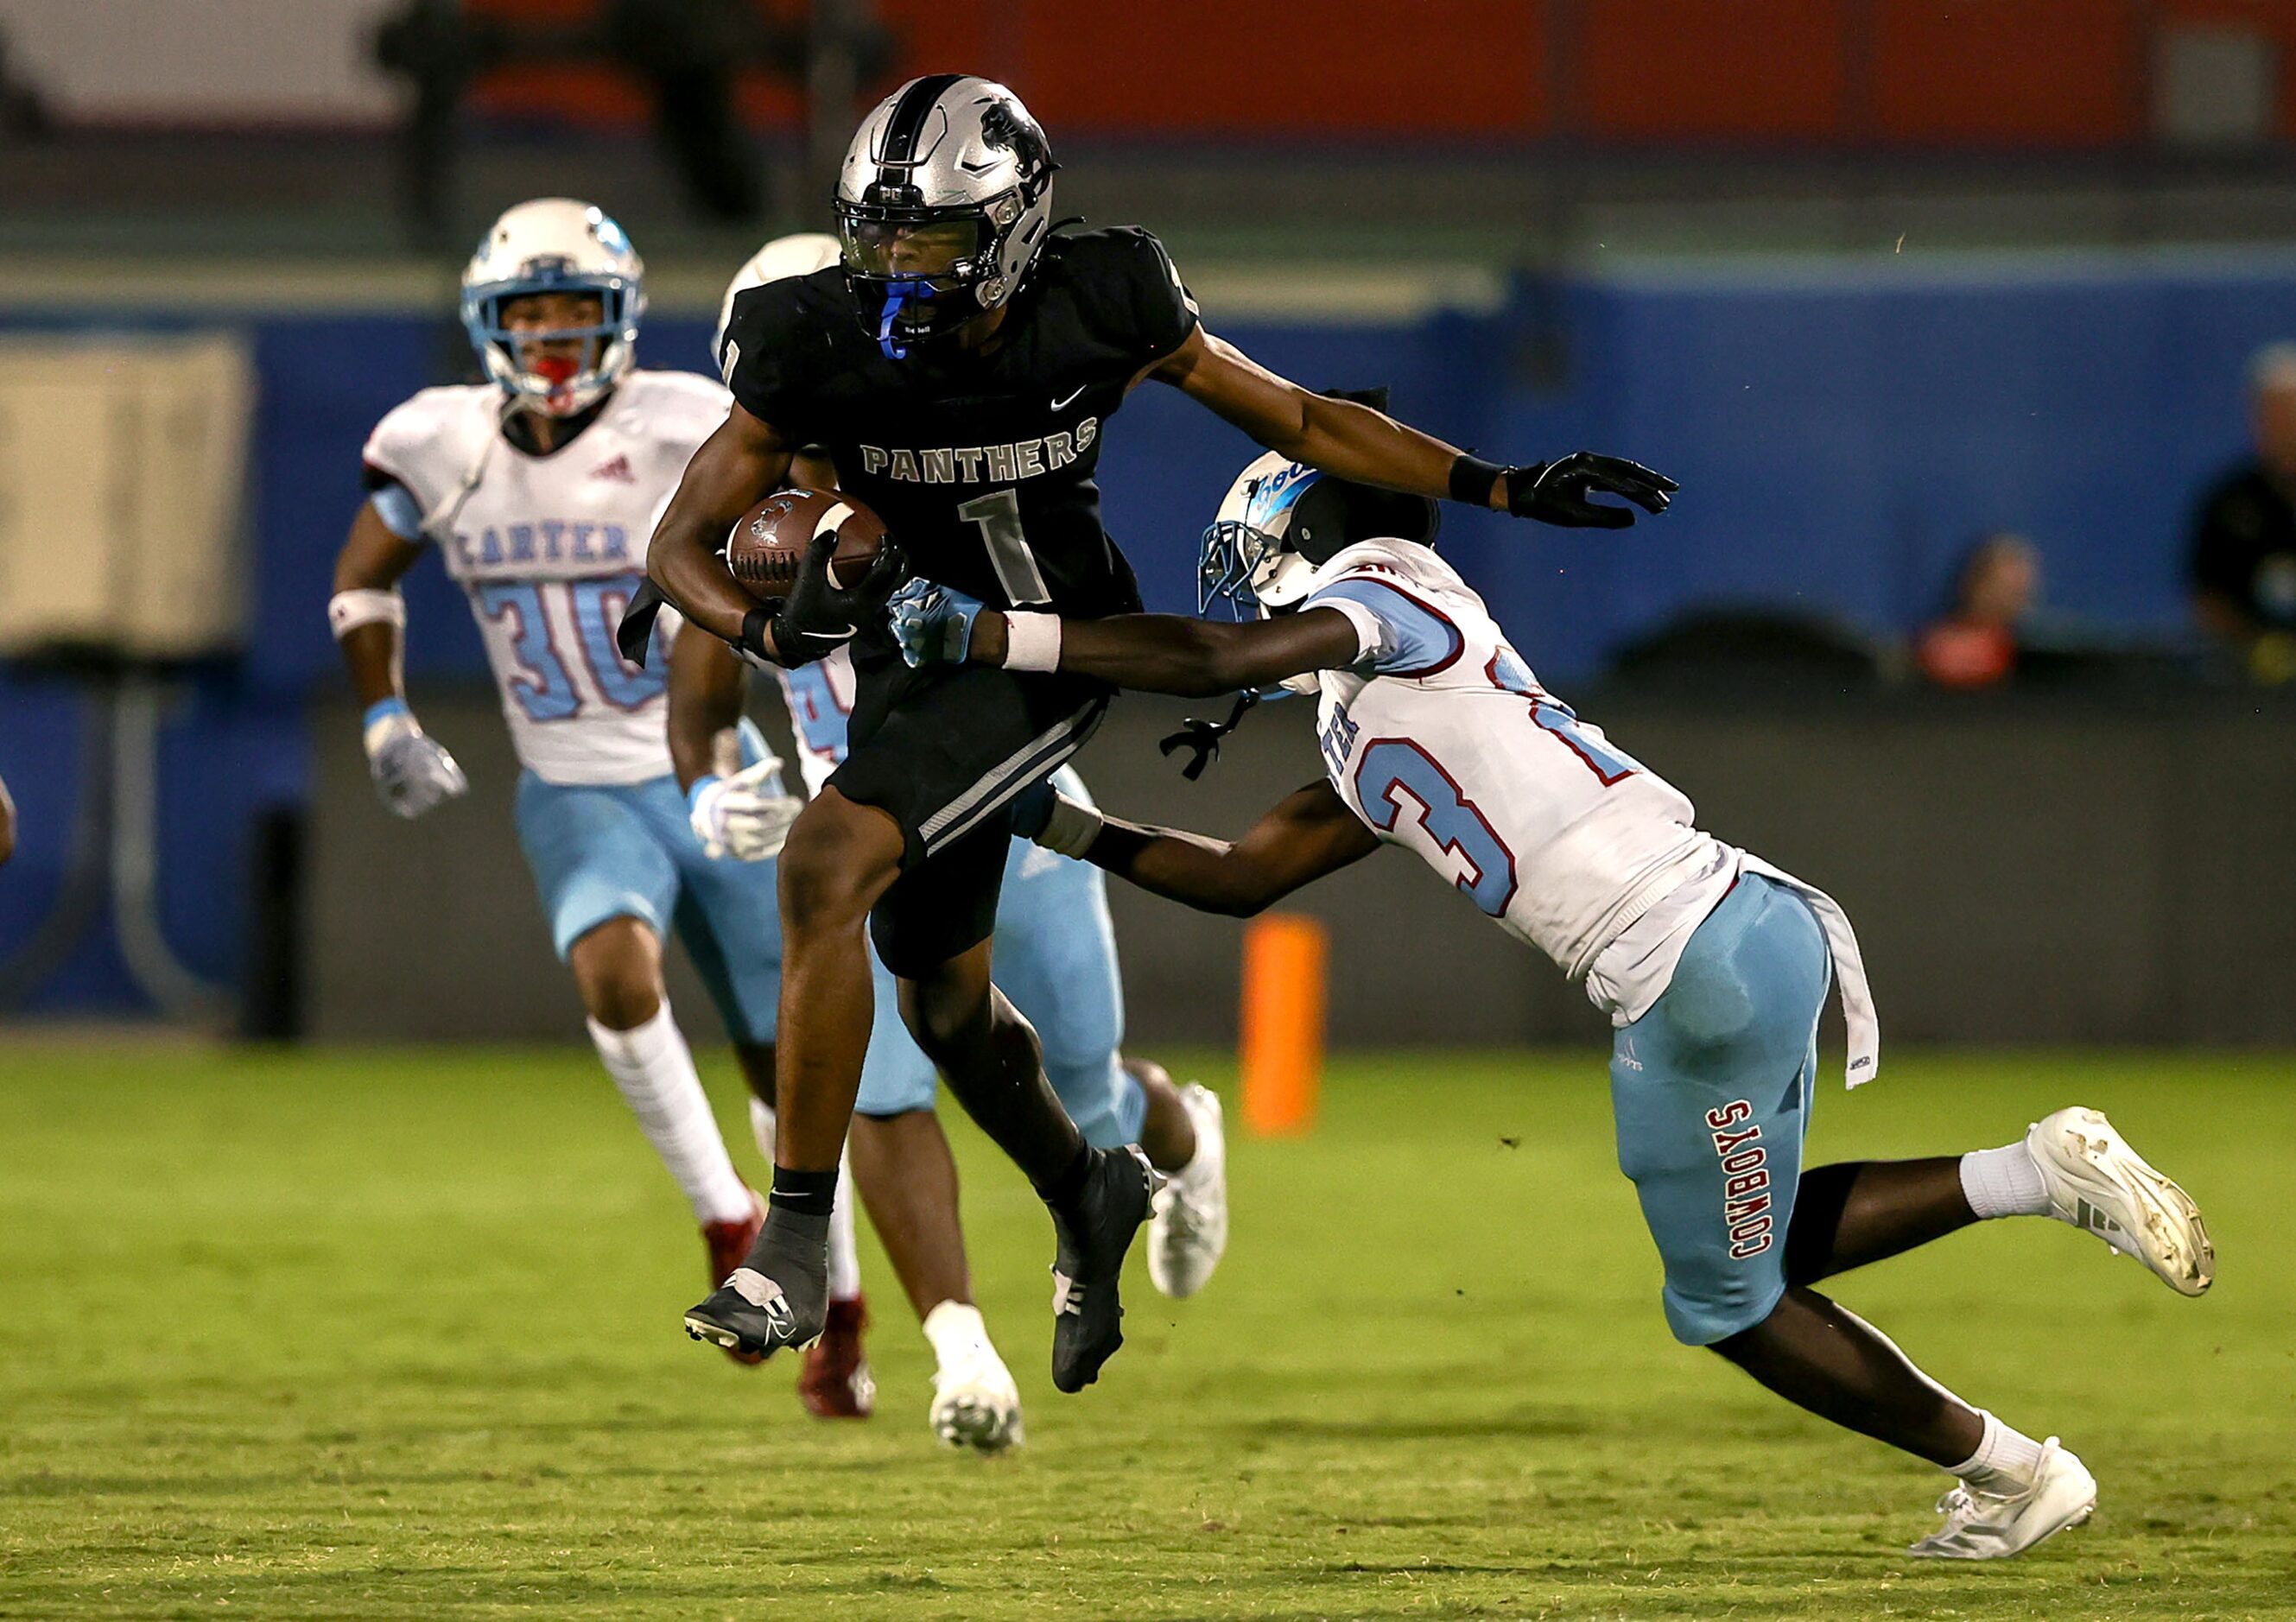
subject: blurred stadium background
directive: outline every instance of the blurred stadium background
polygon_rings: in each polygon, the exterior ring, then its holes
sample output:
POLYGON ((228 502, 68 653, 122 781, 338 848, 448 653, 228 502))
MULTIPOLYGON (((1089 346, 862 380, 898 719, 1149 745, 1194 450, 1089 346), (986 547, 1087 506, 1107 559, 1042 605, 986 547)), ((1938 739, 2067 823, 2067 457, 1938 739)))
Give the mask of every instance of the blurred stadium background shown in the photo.
MULTIPOLYGON (((1151 28, 1113 9, 996 4, 771 8, 748 0, 5 0, 0 281, 12 353, 2 582, 68 568, 94 602, 141 602, 135 624, 0 610, 0 767, 22 807, 21 849, 0 885, 0 1006, 14 1016, 226 1019, 264 1036, 555 1036, 574 1004, 548 961, 503 808, 511 774, 470 618, 437 570, 410 580, 410 676, 430 726, 466 757, 480 792, 410 830, 374 813, 319 606, 357 487, 361 435, 413 389, 472 374, 451 290, 478 226, 519 196, 574 191, 624 219, 650 265, 649 365, 697 369, 724 278, 763 236, 824 224, 823 173, 862 97, 921 67, 967 61, 1020 87, 1058 141, 1063 209, 1164 233, 1218 332, 1317 387, 1391 381, 1400 412, 1493 455, 1611 446, 1677 475, 1678 510, 1620 541, 1543 533, 1454 512, 1445 541, 1553 683, 1666 764, 1718 829, 1832 885, 1854 902, 1898 1035, 1939 1039, 2243 1041, 2296 1039, 2290 700, 2199 635, 2185 569, 2192 512, 2210 481, 2246 452, 2248 357, 2296 326, 2296 12, 2235 0, 1458 0, 1408 6, 1174 5, 1151 28), (2013 676, 1985 692, 1939 692, 1906 650, 1946 609, 1972 545, 2001 529, 2030 537, 2044 577, 2013 676), (210 430, 155 473, 167 408, 210 430), (87 347, 102 366, 40 371, 57 343, 87 347)), ((1403 950, 1339 954, 1338 1040, 1515 1040, 1586 1028, 1589 1012, 1528 955, 1475 950, 1474 922, 1398 864, 1311 898, 1340 925, 1374 909, 1403 950)), ((1107 454, 1107 510, 1160 608, 1188 606, 1195 537, 1247 447, 1202 412, 1147 390, 1107 454)), ((1271 712, 1197 789, 1141 746, 1168 717, 1136 702, 1089 761, 1111 801, 1226 827, 1303 767, 1300 717, 1271 712)), ((1122 898, 1136 1029, 1144 1040, 1221 1040, 1232 1033, 1232 954, 1222 927, 1122 898)))
MULTIPOLYGON (((508 816, 514 769, 470 617, 437 569, 409 578, 409 686, 425 722, 464 762, 474 792, 411 826, 375 805, 323 610, 371 424, 417 387, 476 376, 453 306, 455 277, 483 223, 522 196, 575 193, 620 218, 649 266, 643 365, 699 370, 725 280, 766 236, 827 225, 825 176, 865 102, 911 73, 959 67, 1008 81, 1042 118, 1062 164, 1061 211, 1163 235, 1216 332, 1311 387, 1392 383, 1397 414, 1492 456, 1618 451, 1679 478, 1676 510, 1621 537, 1541 531, 1454 510, 1442 542, 1549 683, 1692 794, 1706 825, 1832 889, 1860 927, 1889 1036, 1901 1044, 2129 1045, 2114 1100, 2147 1097, 2148 1053, 2239 1100, 2289 1078, 2296 1029, 2296 554, 2262 561, 2248 623, 2202 619, 2189 565, 2196 512, 2214 480, 2251 455, 2251 359, 2296 333, 2296 6, 2276 0, 1167 0, 1153 7, 948 0, 0 0, 0 769, 21 815, 0 899, 0 1069, 21 1077, 19 1143, 93 1152, 64 1111, 78 1058, 162 1028, 309 1043, 576 1041, 580 1010, 550 950, 508 816), (1961 594, 1980 542, 2007 533, 2031 565, 2003 610, 1961 594)), ((1574 990, 1398 858, 1358 868, 1301 901, 1331 927, 1334 1048, 1579 1044, 1588 1109, 1599 1105, 1595 1016, 1574 990)), ((1107 443, 1105 509, 1159 609, 1192 608, 1196 537, 1250 446, 1175 394, 1142 390, 1107 443)), ((1186 707, 1128 700, 1080 762, 1104 804, 1225 832, 1315 771, 1302 705, 1257 715, 1199 785, 1154 748, 1186 707)), ((1232 925, 1116 894, 1136 1047, 1212 1056, 1234 1042, 1239 954, 1232 925)), ((59 1222, 54 1176, 20 1181, 21 1220, 59 1222)), ((1622 1315, 1659 1355, 1659 1323, 1638 1279, 1622 1315)), ((357 1066, 321 1055, 312 1075, 355 1092, 357 1066)), ((132 1098, 99 1058, 90 1097, 132 1098)), ((1632 1224, 1620 1184, 1599 1220, 1632 1224)), ((595 1081, 570 1044, 567 1090, 595 1081)), ((230 1131, 183 1138, 229 1156, 230 1131)))

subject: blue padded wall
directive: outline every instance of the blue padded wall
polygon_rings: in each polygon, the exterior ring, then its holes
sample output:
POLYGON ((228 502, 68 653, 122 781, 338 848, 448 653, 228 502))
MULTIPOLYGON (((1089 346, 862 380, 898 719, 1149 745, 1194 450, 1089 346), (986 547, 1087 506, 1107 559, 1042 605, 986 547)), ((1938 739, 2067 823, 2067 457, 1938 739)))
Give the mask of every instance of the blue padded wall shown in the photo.
MULTIPOLYGON (((1632 270, 1600 277, 1520 283, 1504 311, 1382 326, 1208 321, 1261 362, 1314 388, 1390 382, 1398 414, 1496 459, 1599 447, 1644 459, 1683 481, 1675 512, 1624 535, 1541 529, 1454 508, 1443 542, 1550 683, 1582 684, 1620 644, 1693 605, 1718 601, 1799 604, 1897 635, 1932 611, 1960 552, 1987 527, 2022 528, 2042 546, 2053 605, 2107 627, 2164 635, 2183 625, 2182 530, 2194 491, 2243 446, 2243 366, 2255 347, 2296 332, 2296 267, 2283 260, 2145 259, 1632 270)), ((222 321, 251 333, 262 386, 250 496, 256 636, 240 660, 200 677, 169 723, 163 752, 162 909, 176 950, 202 972, 228 979, 240 960, 251 819, 305 794, 304 698, 339 678, 322 611, 336 549, 360 496, 358 447, 373 421, 418 387, 469 375, 470 355, 454 322, 418 315, 255 315, 222 321)), ((1241 435, 1169 389, 1143 388, 1110 432, 1101 464, 1109 523, 1136 562, 1153 608, 1192 609, 1195 539, 1234 473, 1256 451, 1241 435)), ((20 947, 54 898, 78 775, 77 697, 64 685, 0 668, 0 765, 24 813, 23 848, 0 877, 0 957, 20 947)), ((407 582, 413 685, 482 676, 484 660, 466 607, 435 567, 407 582)), ((111 941, 99 935, 45 989, 43 1009, 125 1012, 139 1004, 111 941)), ((701 365, 707 324, 660 318, 648 329, 646 357, 658 365, 701 365)), ((107 329, 217 325, 217 317, 163 313, 106 319, 107 329)))

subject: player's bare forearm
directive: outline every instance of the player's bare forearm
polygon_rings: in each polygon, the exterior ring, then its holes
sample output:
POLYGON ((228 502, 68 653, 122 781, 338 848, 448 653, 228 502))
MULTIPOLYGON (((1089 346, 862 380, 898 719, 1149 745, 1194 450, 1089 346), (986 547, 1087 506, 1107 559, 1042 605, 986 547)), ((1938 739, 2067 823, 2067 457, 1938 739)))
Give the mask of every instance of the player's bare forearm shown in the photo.
POLYGON ((647 563, 650 578, 691 623, 730 643, 738 640, 745 616, 757 603, 734 579, 718 553, 730 528, 750 508, 778 487, 789 466, 791 451, 775 430, 734 404, 723 425, 695 452, 651 541, 647 563))
MULTIPOLYGON (((362 504, 337 561, 332 590, 337 594, 352 591, 390 591, 422 554, 422 546, 401 539, 386 526, 371 502, 362 504)), ((403 694, 403 637, 398 625, 376 621, 355 627, 340 638, 339 644, 356 697, 362 708, 403 694)))
MULTIPOLYGON (((1267 448, 1341 478, 1438 499, 1449 498, 1451 471, 1460 454, 1458 449, 1366 406, 1316 394, 1260 366, 1224 340, 1199 330, 1150 374, 1181 389, 1267 448)), ((1499 504, 1498 481, 1494 481, 1491 501, 1499 504)))
POLYGON ((1328 782, 1320 781, 1294 792, 1264 815, 1242 839, 1229 843, 1187 831, 1144 825, 1109 817, 1086 854, 1087 860, 1141 888, 1203 912, 1250 917, 1305 884, 1363 858, 1377 848, 1378 840, 1349 811, 1328 782))
MULTIPOLYGON (((1197 697, 1264 686, 1303 672, 1345 666, 1357 655, 1357 637, 1352 623, 1334 610, 1316 609, 1283 618, 1231 624, 1170 615, 1136 614, 1097 619, 1062 619, 1060 672, 1093 676, 1130 690, 1197 697)), ((967 653, 971 663, 1003 664, 1008 645, 1009 623, 1001 612, 983 612, 976 622, 967 653)))
POLYGON ((740 768, 738 731, 747 684, 747 668, 726 645, 705 635, 679 636, 672 645, 668 687, 668 735, 674 768, 683 790, 707 775, 729 776, 740 768))
POLYGON ((4 781, 0 781, 0 864, 4 864, 12 856, 16 841, 17 819, 15 807, 4 781))

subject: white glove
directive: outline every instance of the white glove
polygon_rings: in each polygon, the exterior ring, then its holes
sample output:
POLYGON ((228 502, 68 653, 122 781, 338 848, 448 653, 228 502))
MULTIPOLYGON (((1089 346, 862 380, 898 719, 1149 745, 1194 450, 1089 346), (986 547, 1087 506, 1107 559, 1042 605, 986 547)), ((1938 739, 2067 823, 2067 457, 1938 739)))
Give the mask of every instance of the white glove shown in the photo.
POLYGON ((783 791, 772 780, 783 763, 776 757, 769 756, 729 777, 704 776, 688 791, 689 821, 707 856, 717 860, 729 856, 749 863, 777 857, 805 801, 783 791))
POLYGON ((373 780, 384 806, 399 816, 413 819, 447 799, 463 796, 469 787, 462 770, 443 746, 425 734, 403 700, 395 699, 380 701, 366 711, 364 741, 373 780))

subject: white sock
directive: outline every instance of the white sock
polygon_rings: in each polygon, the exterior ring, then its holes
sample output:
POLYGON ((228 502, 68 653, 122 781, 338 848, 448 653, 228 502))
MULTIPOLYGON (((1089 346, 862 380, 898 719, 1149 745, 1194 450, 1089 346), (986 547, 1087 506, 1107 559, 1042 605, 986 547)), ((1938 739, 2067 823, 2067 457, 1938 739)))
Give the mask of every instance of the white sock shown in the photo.
POLYGON ((1949 1471, 1974 1489, 2005 1497, 2030 1489, 2038 1475, 2044 1445, 2006 1426, 1988 1412, 1980 1411, 1984 1429, 1976 1453, 1949 1471))
POLYGON ((829 1233, 827 1286, 831 1301, 852 1300, 862 1294, 854 1211, 856 1194, 847 1159, 841 1155, 829 1233))
MULTIPOLYGON (((854 1212, 856 1195, 847 1159, 841 1157, 829 1232, 828 1293, 831 1300, 850 1300, 862 1295, 854 1212)), ((749 1103, 753 1135, 761 1157, 769 1167, 774 1164, 777 1140, 777 1121, 775 1110, 753 1094, 749 1103)))
POLYGON ((972 1305, 950 1299, 940 1302, 923 1318, 922 1331, 934 1351, 938 1366, 944 1368, 979 1348, 988 1347, 993 1351, 980 1312, 972 1305))
POLYGON ((774 1110, 753 1094, 749 1100, 753 1138, 764 1165, 770 1169, 775 1163, 777 1138, 776 1117, 774 1110))
POLYGON ((1961 1185, 1973 1212, 1979 1218, 2050 1214, 2051 1205, 2043 1174, 2021 1139, 2004 1147, 1964 1154, 1959 1166, 1961 1185))
POLYGON ((627 1031, 612 1030, 593 1019, 586 1025, 603 1063, 636 1115, 641 1128, 688 1199, 699 1223, 746 1220, 753 1211, 752 1196, 732 1164, 686 1044, 665 1002, 652 1019, 627 1031))

